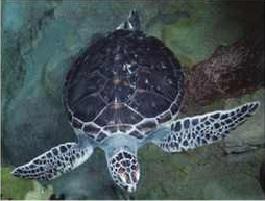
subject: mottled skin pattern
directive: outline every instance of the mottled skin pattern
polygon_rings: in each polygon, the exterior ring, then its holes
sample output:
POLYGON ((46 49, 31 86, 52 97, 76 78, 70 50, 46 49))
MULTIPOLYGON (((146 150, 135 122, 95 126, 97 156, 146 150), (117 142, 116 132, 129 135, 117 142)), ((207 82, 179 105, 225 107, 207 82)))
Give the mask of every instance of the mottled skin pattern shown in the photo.
POLYGON ((105 37, 95 42, 75 62, 68 74, 65 86, 65 102, 68 109, 70 121, 75 128, 80 130, 99 142, 118 131, 122 131, 122 134, 127 134, 135 136, 139 139, 143 139, 146 134, 163 123, 170 120, 177 115, 178 109, 183 97, 183 82, 184 78, 183 73, 178 62, 171 51, 159 40, 151 36, 146 36, 143 32, 126 30, 116 30, 105 37))
POLYGON ((21 167, 16 169, 13 173, 15 176, 19 176, 32 179, 37 179, 43 181, 52 179, 72 170, 75 167, 79 165, 89 158, 93 151, 92 147, 87 147, 82 149, 75 143, 66 143, 57 146, 37 157, 33 159, 25 165, 21 167))
POLYGON ((164 151, 169 152, 179 152, 184 151, 208 144, 210 144, 225 138, 228 134, 238 126, 246 121, 250 117, 251 117, 259 105, 259 102, 251 102, 230 110, 216 111, 203 115, 197 116, 190 118, 185 118, 177 121, 171 125, 171 134, 164 138, 163 142, 158 144, 164 151))
POLYGON ((260 102, 251 102, 229 110, 215 111, 204 115, 175 120, 184 94, 183 84, 184 78, 180 65, 173 54, 161 41, 140 31, 139 17, 136 12, 132 11, 127 21, 121 24, 117 29, 98 40, 93 42, 89 48, 85 50, 83 54, 76 59, 67 76, 64 91, 64 101, 68 114, 70 122, 77 136, 77 143, 66 143, 55 147, 15 169, 12 173, 17 176, 33 179, 44 180, 51 180, 76 168, 88 160, 96 146, 104 151, 109 171, 115 183, 128 192, 135 192, 140 178, 140 167, 137 157, 138 149, 147 143, 157 144, 165 152, 176 152, 183 151, 219 141, 248 118, 254 114, 260 102))

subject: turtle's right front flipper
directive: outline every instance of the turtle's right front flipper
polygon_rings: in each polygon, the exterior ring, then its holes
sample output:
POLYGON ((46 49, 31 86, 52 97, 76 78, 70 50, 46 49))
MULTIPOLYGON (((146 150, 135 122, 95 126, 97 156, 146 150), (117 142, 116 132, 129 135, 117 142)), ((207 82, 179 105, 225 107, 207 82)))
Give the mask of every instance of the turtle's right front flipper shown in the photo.
POLYGON ((81 149, 78 144, 74 143, 66 143, 57 146, 37 157, 33 159, 26 164, 17 168, 11 173, 16 176, 21 177, 32 179, 42 180, 50 180, 55 178, 61 175, 74 169, 85 162, 89 158, 93 152, 93 146, 89 145, 81 149))
POLYGON ((235 129, 238 126, 247 120, 247 118, 255 114, 256 110, 260 104, 259 102, 251 102, 229 110, 221 110, 208 113, 203 115, 181 119, 174 122, 170 125, 163 131, 162 129, 157 136, 155 132, 153 137, 150 141, 157 145, 167 152, 179 152, 191 149, 216 142, 221 140, 229 134, 231 130, 235 129))

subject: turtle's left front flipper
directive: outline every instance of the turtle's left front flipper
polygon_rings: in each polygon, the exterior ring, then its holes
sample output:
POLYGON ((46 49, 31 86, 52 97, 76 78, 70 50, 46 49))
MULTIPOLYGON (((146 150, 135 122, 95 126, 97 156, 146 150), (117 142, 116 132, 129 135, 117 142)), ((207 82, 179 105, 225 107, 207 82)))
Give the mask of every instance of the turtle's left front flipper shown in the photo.
POLYGON ((222 139, 227 136, 229 132, 235 128, 240 125, 253 115, 260 104, 259 102, 251 102, 229 110, 225 110, 215 111, 204 115, 181 119, 174 122, 168 127, 167 131, 162 132, 158 133, 160 135, 159 138, 155 138, 151 141, 160 147, 167 152, 178 152, 196 148, 197 147, 213 143, 222 139))
POLYGON ((66 143, 57 146, 37 157, 33 159, 26 164, 17 168, 11 173, 16 176, 21 177, 32 179, 42 180, 42 181, 46 180, 50 180, 55 178, 61 175, 74 169, 85 162, 89 158, 93 152, 93 146, 89 145, 82 147, 75 143, 66 143))

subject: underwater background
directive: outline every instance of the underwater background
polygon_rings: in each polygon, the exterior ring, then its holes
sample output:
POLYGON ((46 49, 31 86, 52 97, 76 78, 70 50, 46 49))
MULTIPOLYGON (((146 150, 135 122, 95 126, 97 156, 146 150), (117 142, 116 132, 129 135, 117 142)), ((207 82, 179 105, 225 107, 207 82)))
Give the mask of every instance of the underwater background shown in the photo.
POLYGON ((141 17, 143 31, 160 39, 173 51, 185 70, 187 80, 185 101, 180 116, 194 115, 209 111, 230 108, 248 101, 258 100, 262 103, 256 115, 233 132, 224 141, 184 153, 170 154, 163 152, 155 145, 148 145, 139 151, 139 159, 141 166, 141 178, 137 193, 131 197, 135 199, 265 199, 265 176, 264 89, 264 1, 248 1, 150 0, 142 1, 80 0, 2 0, 1 5, 2 10, 1 39, 1 126, 1 199, 123 199, 127 197, 115 187, 108 172, 103 151, 97 149, 89 160, 79 168, 47 184, 44 190, 38 182, 16 178, 9 173, 16 166, 21 165, 58 144, 77 140, 68 122, 62 102, 62 89, 65 75, 73 59, 83 49, 89 45, 91 40, 99 34, 111 31, 126 19, 130 9, 137 9, 141 17), (206 81, 202 77, 210 75, 206 81))

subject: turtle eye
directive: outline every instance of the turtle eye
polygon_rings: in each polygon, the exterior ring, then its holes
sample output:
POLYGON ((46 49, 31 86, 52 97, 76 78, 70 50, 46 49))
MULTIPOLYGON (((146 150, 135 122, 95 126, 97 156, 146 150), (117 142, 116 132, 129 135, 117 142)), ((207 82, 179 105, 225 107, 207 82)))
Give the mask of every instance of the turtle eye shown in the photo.
POLYGON ((126 174, 121 174, 119 178, 120 178, 120 180, 124 183, 129 183, 129 175, 125 173, 126 174))
POLYGON ((136 178, 138 182, 140 178, 140 172, 138 171, 134 172, 136 173, 136 178))
POLYGON ((136 183, 137 181, 136 174, 137 173, 133 172, 131 174, 132 181, 136 183))
POLYGON ((126 181, 125 177, 121 176, 119 176, 119 180, 123 183, 126 183, 126 181))
POLYGON ((140 177, 139 171, 135 171, 131 173, 131 177, 133 181, 133 182, 137 183, 139 181, 140 177))

